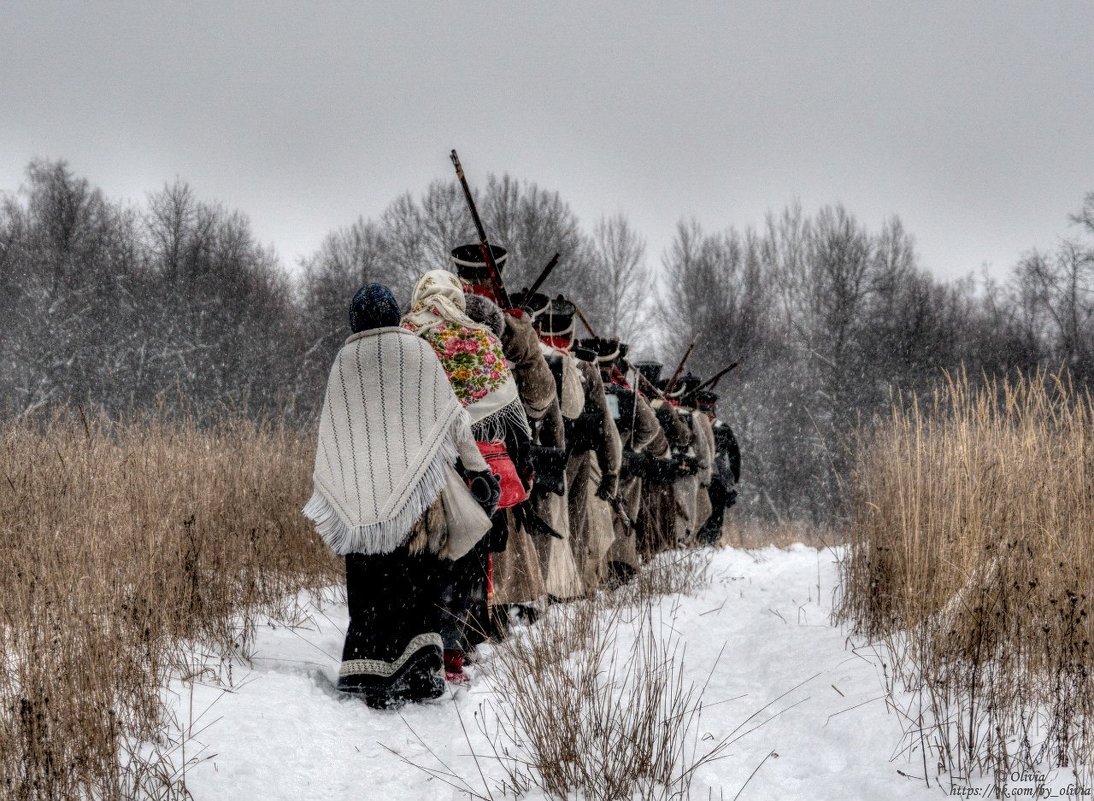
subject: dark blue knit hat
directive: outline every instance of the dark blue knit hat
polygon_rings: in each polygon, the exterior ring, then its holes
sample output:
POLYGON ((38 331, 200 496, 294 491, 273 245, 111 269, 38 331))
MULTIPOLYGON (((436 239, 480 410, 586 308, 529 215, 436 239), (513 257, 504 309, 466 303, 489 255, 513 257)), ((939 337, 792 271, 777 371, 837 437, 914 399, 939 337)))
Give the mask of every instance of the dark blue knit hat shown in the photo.
POLYGON ((349 323, 353 333, 381 327, 398 326, 401 317, 398 305, 392 293, 386 286, 374 283, 366 285, 357 291, 352 300, 349 311, 349 323))

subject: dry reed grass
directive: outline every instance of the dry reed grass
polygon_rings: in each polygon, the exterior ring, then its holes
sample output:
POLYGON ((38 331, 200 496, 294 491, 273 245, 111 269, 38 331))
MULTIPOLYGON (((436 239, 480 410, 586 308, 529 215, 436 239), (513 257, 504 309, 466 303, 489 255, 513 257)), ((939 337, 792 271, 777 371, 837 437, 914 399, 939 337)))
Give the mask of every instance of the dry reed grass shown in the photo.
POLYGON ((913 709, 908 710, 910 747, 921 749, 923 762, 957 776, 976 771, 993 774, 999 787, 1012 770, 1041 765, 1070 766, 1089 783, 1094 757, 1094 678, 1091 673, 1093 629, 1089 608, 1094 582, 1094 409, 1089 393, 1077 391, 1064 376, 1041 376, 1018 382, 988 382, 976 389, 964 375, 941 385, 929 404, 895 403, 891 417, 864 436, 852 482, 850 546, 842 567, 843 595, 839 616, 854 623, 857 633, 888 643, 896 679, 914 693, 913 709))
POLYGON ((0 795, 7 799, 187 797, 182 776, 187 763, 165 717, 159 693, 171 671, 198 671, 185 644, 202 643, 207 651, 225 657, 246 655, 256 612, 274 609, 301 588, 319 588, 339 581, 339 567, 299 515, 307 489, 312 443, 297 433, 230 419, 203 431, 192 422, 163 423, 151 416, 119 423, 85 417, 81 412, 19 423, 0 436, 0 561, 6 576, 0 587, 0 645, 5 661, 0 676, 0 795))

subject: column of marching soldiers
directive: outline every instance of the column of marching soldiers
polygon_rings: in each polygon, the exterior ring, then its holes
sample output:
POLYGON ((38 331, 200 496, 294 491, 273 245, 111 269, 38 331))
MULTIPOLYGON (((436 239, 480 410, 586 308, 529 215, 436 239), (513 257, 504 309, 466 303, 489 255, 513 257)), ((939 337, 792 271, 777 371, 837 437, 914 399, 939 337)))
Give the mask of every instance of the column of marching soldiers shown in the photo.
POLYGON ((545 601, 572 599, 631 580, 642 564, 664 550, 719 542, 726 509, 735 503, 741 456, 731 427, 717 417, 718 396, 710 384, 689 372, 662 376, 663 365, 652 361, 631 363, 628 344, 613 338, 575 336, 584 316, 572 299, 523 290, 509 297, 500 283, 508 253, 503 248, 490 244, 490 260, 480 244, 460 246, 452 251, 453 268, 464 283, 468 316, 497 334, 512 370, 532 434, 526 453, 511 453, 514 464, 535 466, 521 471, 520 503, 498 511, 501 522, 482 545, 485 591, 478 592, 472 619, 466 648, 485 636, 502 636, 513 620, 533 621, 545 601))
POLYGON ((549 602, 594 595, 599 588, 631 582, 643 565, 665 550, 719 542, 726 509, 735 502, 741 459, 731 428, 717 417, 716 383, 735 363, 706 381, 683 370, 694 343, 671 376, 656 362, 630 363, 628 343, 597 336, 573 299, 539 293, 560 256, 556 255, 529 288, 511 296, 502 279, 508 251, 489 243, 456 152, 450 154, 480 241, 451 251, 453 271, 431 270, 419 278, 405 314, 388 288, 374 283, 359 289, 350 305, 350 335, 334 360, 320 417, 312 496, 303 511, 332 550, 345 556, 349 620, 337 687, 381 708, 441 696, 447 683, 467 682, 463 663, 482 639, 505 637, 512 622, 533 622, 549 602), (590 336, 576 337, 578 320, 590 336))

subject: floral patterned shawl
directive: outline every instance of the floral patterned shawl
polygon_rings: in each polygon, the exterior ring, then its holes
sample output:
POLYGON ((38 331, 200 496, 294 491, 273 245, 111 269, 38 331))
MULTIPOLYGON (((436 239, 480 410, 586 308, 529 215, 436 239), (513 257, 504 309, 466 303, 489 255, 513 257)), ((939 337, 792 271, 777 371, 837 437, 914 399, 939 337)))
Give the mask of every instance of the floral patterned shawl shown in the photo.
POLYGON ((482 441, 504 440, 504 425, 514 425, 527 432, 528 424, 518 396, 516 383, 503 354, 501 342, 487 326, 476 323, 465 314, 466 304, 463 286, 457 276, 445 270, 434 270, 426 273, 419 279, 412 297, 410 310, 402 319, 402 327, 416 333, 429 343, 437 355, 451 383, 456 396, 469 413, 476 438, 482 441))

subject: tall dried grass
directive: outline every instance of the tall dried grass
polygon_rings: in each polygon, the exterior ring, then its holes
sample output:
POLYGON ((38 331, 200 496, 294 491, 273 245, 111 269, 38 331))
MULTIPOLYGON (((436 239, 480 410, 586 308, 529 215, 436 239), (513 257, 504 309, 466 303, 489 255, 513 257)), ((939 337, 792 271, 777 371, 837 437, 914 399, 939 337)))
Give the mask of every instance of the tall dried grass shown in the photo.
POLYGON ((1091 669, 1094 628, 1089 611, 1094 581, 1094 404, 1089 393, 1077 391, 1065 377, 1048 375, 1029 380, 988 382, 975 388, 964 375, 944 383, 929 404, 895 403, 891 418, 863 437, 852 481, 850 545, 843 569, 842 618, 852 621, 859 634, 888 642, 895 677, 915 694, 914 709, 908 710, 910 746, 921 749, 923 762, 958 775, 976 771, 993 774, 999 787, 1012 770, 1047 764, 1071 767, 1089 780, 1094 759, 1094 679, 1091 669))
POLYGON ((5 655, 0 677, 0 796, 12 799, 186 797, 180 773, 185 767, 170 740, 159 693, 171 670, 195 670, 186 643, 202 643, 211 654, 246 655, 256 612, 274 609, 301 588, 319 588, 339 581, 339 566, 316 539, 299 512, 308 488, 311 442, 295 432, 233 419, 204 430, 191 422, 164 423, 151 416, 118 424, 67 412, 43 421, 24 421, 3 432, 0 443, 0 560, 5 578, 0 587, 0 650, 5 655), (137 743, 158 743, 159 751, 138 750, 137 743))

